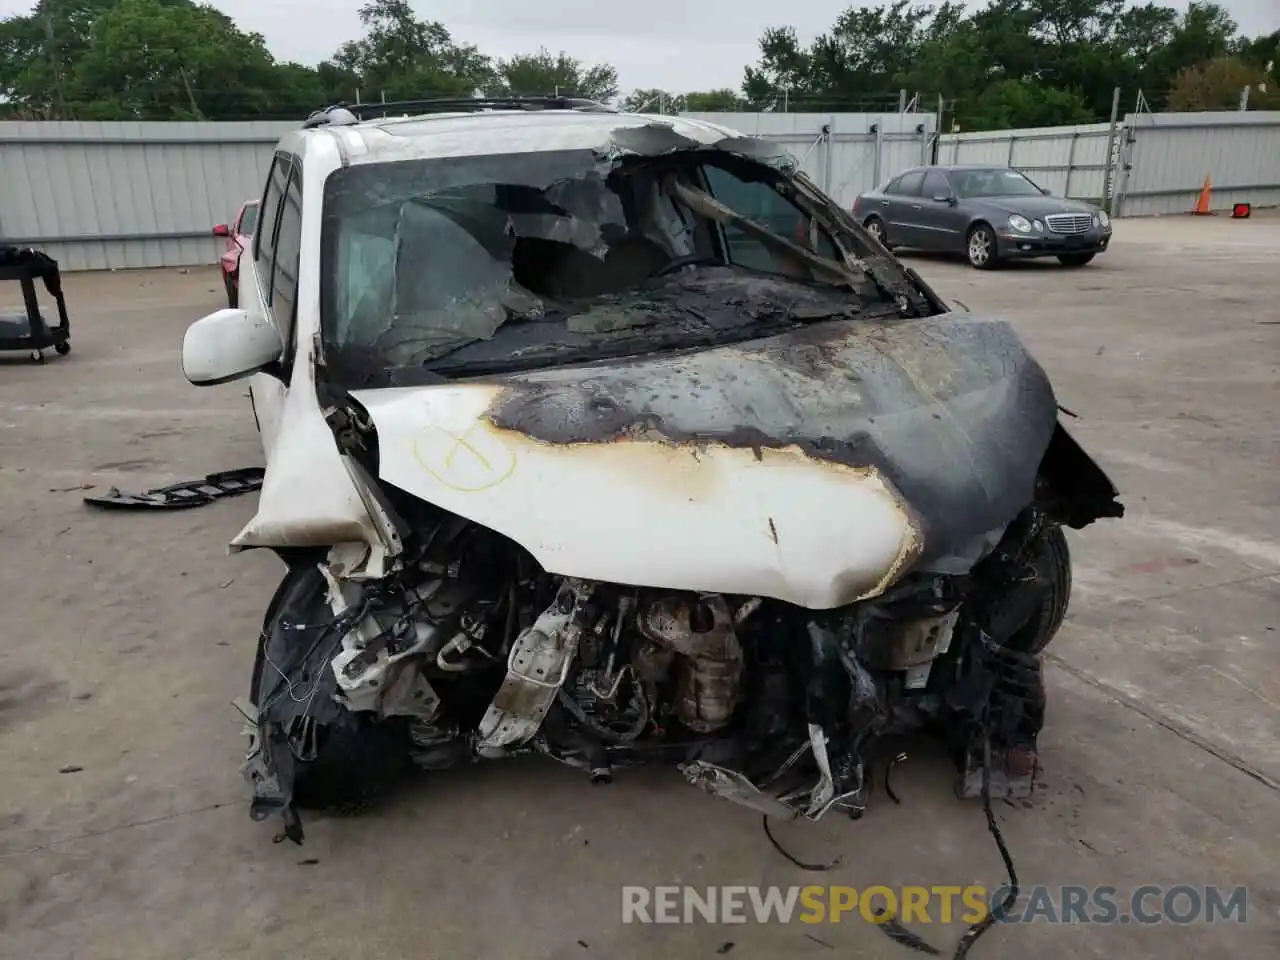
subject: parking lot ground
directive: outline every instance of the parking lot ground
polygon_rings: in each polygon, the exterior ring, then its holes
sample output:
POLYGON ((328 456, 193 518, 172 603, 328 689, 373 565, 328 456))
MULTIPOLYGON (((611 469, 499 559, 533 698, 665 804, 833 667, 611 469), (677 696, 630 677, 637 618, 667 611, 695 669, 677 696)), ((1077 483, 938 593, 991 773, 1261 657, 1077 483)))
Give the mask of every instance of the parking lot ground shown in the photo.
MULTIPOLYGON (((843 859, 828 873, 801 872, 769 846, 755 814, 690 790, 673 771, 622 772, 608 789, 548 762, 514 760, 425 778, 358 820, 309 819, 307 845, 271 844, 272 825, 251 823, 237 770, 243 743, 229 700, 246 693, 255 635, 281 567, 269 554, 227 555, 224 546, 255 509, 252 495, 185 512, 107 513, 82 506, 83 486, 138 488, 262 462, 243 384, 196 391, 181 378, 176 351, 186 323, 221 304, 215 270, 74 275, 68 282, 74 353, 37 367, 21 356, 0 361, 0 591, 0 957, 135 960, 183 958, 609 958, 915 956, 857 918, 821 925, 623 925, 621 886, 668 884, 983 884, 995 889, 1005 878, 978 804, 953 799, 946 764, 920 748, 895 772, 896 806, 877 788, 864 818, 777 827, 778 838, 803 860, 843 859)), ((1041 741, 1045 788, 1025 806, 996 805, 1022 885, 1248 887, 1246 922, 997 926, 976 944, 971 959, 1280 957, 1280 454, 1276 419, 1280 406, 1280 219, 1182 218, 1118 223, 1113 250, 1080 271, 1037 262, 987 274, 931 257, 909 259, 947 297, 1011 319, 1051 374, 1073 432, 1121 486, 1129 516, 1072 535, 1076 587, 1067 624, 1049 651, 1049 721, 1041 741)), ((949 955, 962 924, 911 925, 949 955)))

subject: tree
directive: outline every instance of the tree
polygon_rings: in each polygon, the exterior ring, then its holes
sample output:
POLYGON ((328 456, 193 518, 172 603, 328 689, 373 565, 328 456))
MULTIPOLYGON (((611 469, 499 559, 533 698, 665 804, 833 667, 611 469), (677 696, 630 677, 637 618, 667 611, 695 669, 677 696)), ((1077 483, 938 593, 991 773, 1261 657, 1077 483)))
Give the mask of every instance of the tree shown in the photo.
POLYGON ((242 33, 228 17, 209 6, 186 0, 40 0, 30 15, 0 20, 0 99, 7 101, 6 115, 44 119, 245 119, 304 116, 325 100, 325 87, 317 70, 296 64, 276 64, 260 35, 242 33))
POLYGON ((1141 88, 1156 110, 1166 107, 1165 96, 1172 88, 1179 73, 1186 68, 1225 56, 1229 53, 1237 32, 1237 26, 1225 9, 1213 3, 1192 2, 1185 13, 1178 18, 1176 27, 1166 43, 1152 50, 1142 77, 1141 88))
POLYGON ((1280 91, 1264 69, 1246 62, 1241 57, 1218 57, 1206 63, 1186 68, 1180 72, 1168 95, 1169 109, 1181 111, 1233 110, 1238 108, 1243 88, 1250 87, 1248 106, 1253 109, 1280 109, 1280 91))
POLYGON ((757 109, 848 110, 896 107, 900 92, 931 57, 933 73, 943 69, 942 53, 963 22, 963 4, 946 2, 938 6, 912 4, 909 0, 896 0, 885 7, 850 7, 839 16, 831 31, 818 37, 806 50, 802 48, 792 27, 767 29, 760 42, 762 57, 758 66, 747 68, 743 88, 747 101, 757 109))
POLYGON ((941 7, 917 6, 905 0, 896 0, 889 7, 849 8, 839 16, 832 30, 815 41, 810 55, 814 80, 820 84, 852 91, 861 88, 894 92, 890 88, 913 69, 919 60, 929 26, 939 14, 948 25, 955 19, 956 8, 948 3, 941 7))
POLYGON ((683 96, 684 102, 683 108, 685 111, 706 113, 715 112, 739 112, 747 109, 747 105, 742 98, 730 88, 700 92, 691 92, 683 96))
POLYGON ((318 109, 348 99, 353 85, 348 84, 344 88, 336 83, 330 86, 323 71, 295 63, 284 63, 276 65, 270 76, 268 97, 270 104, 268 115, 284 118, 305 118, 318 109))
POLYGON ((793 27, 767 28, 759 43, 762 55, 759 65, 746 67, 742 89, 749 104, 756 109, 778 109, 790 96, 791 92, 802 93, 813 92, 816 86, 810 53, 802 49, 793 27))
POLYGON ((6 101, 10 114, 38 119, 52 118, 65 114, 66 75, 88 48, 93 24, 102 13, 115 5, 118 0, 39 0, 29 15, 8 17, 0 21, 0 101, 6 101))
MULTIPOLYGON (((321 93, 320 99, 312 109, 339 103, 351 103, 356 101, 361 88, 361 77, 354 71, 330 60, 320 64, 313 70, 321 93)), ((366 85, 365 90, 372 89, 366 85)))
POLYGON ((362 38, 344 43, 325 67, 330 78, 341 76, 355 81, 363 100, 405 100, 441 96, 469 96, 494 81, 492 61, 472 45, 455 43, 447 29, 438 22, 418 20, 407 0, 369 0, 359 10, 359 18, 366 32, 362 38))
POLYGON ((995 0, 971 9, 955 1, 929 5, 893 0, 873 7, 851 7, 837 18, 831 29, 805 48, 791 28, 769 28, 761 36, 759 62, 746 68, 742 91, 756 109, 810 110, 894 110, 901 90, 921 95, 926 109, 940 96, 953 105, 954 118, 965 130, 997 125, 1045 125, 1107 119, 1115 87, 1121 87, 1129 103, 1140 89, 1157 110, 1182 70, 1234 53, 1266 73, 1275 61, 1280 35, 1242 41, 1228 12, 1216 3, 1193 0, 1185 12, 1151 2, 1131 7, 1126 0, 995 0))
POLYGON ((725 89, 682 94, 672 93, 657 89, 637 89, 620 102, 619 107, 626 112, 678 114, 686 112, 701 113, 728 112, 739 112, 748 108, 745 100, 730 89, 725 89))
MULTIPOLYGON (((653 89, 633 91, 622 103, 629 110, 657 112, 896 110, 901 90, 920 95, 923 110, 943 97, 961 128, 1055 124, 1107 118, 1115 86, 1123 90, 1128 105, 1140 89, 1151 106, 1234 107, 1247 83, 1254 108, 1268 104, 1279 86, 1280 32, 1245 39, 1224 7, 1207 0, 1192 0, 1184 13, 1153 0, 1132 6, 1130 0, 986 0, 985 4, 888 0, 871 7, 850 6, 813 43, 802 44, 791 27, 765 29, 757 62, 745 68, 742 89, 678 93, 653 89)), ((0 116, 24 118, 158 119, 300 117, 319 106, 359 98, 367 101, 488 94, 569 94, 610 102, 618 96, 618 73, 608 64, 587 65, 565 52, 539 51, 496 61, 472 45, 456 42, 443 24, 416 16, 409 0, 365 0, 359 11, 363 35, 343 44, 329 60, 314 67, 275 61, 261 36, 239 30, 226 15, 198 0, 36 0, 31 13, 0 18, 0 116)))
POLYGON ((1241 38, 1236 45, 1235 52, 1244 62, 1261 68, 1275 78, 1280 78, 1280 29, 1271 34, 1251 39, 1241 38))
POLYGON ((553 56, 544 47, 532 54, 519 55, 498 63, 490 92, 503 95, 530 96, 557 95, 575 96, 602 102, 612 101, 618 94, 618 76, 615 68, 605 63, 584 68, 582 62, 563 52, 553 56))
POLYGON ((1078 90, 1065 90, 1044 86, 1033 81, 1006 78, 988 90, 978 105, 969 108, 964 129, 1009 129, 1089 122, 1093 120, 1093 113, 1078 90))
POLYGON ((261 35, 240 33, 230 18, 213 8, 183 0, 121 0, 94 19, 88 45, 70 69, 65 86, 66 107, 76 116, 93 119, 137 118, 172 119, 206 119, 268 115, 279 89, 273 60, 261 35))
POLYGON ((657 89, 637 89, 620 101, 619 108, 625 112, 648 114, 674 114, 682 112, 687 109, 685 96, 657 89))

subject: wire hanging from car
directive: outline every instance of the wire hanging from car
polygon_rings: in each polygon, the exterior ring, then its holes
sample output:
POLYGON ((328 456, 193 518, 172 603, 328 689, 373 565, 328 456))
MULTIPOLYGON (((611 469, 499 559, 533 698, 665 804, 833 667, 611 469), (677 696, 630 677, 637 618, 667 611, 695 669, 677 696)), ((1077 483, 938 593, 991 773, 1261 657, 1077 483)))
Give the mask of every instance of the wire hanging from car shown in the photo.
MULTIPOLYGON (((1008 889, 999 907, 1001 915, 1007 914, 1019 896, 1019 883, 1013 862, 993 812, 990 796, 990 768, 991 756, 989 731, 985 731, 983 741, 983 758, 981 795, 988 828, 995 841, 1008 875, 1008 889)), ((958 944, 951 960, 964 960, 975 942, 997 921, 997 914, 991 909, 982 920, 970 926, 958 944)))
POLYGON ((906 928, 892 916, 887 916, 884 907, 879 907, 874 911, 877 921, 876 926, 893 941, 916 951, 933 956, 941 956, 941 952, 919 936, 906 928))
POLYGON ((894 804, 900 805, 901 800, 892 788, 891 783, 891 776, 896 766, 901 763, 907 761, 908 757, 907 752, 899 752, 895 757, 891 759, 886 768, 884 780, 884 788, 886 793, 894 804))
POLYGON ((791 863, 802 870, 813 872, 823 872, 831 870, 842 862, 842 857, 837 857, 827 864, 815 864, 802 861, 787 851, 772 834, 769 824, 769 817, 766 813, 762 818, 762 823, 765 834, 775 849, 791 863))
MULTIPOLYGON (((910 949, 932 956, 942 956, 941 951, 901 924, 895 917, 887 915, 885 908, 878 906, 874 912, 878 929, 891 940, 910 949)), ((884 776, 884 791, 895 805, 901 805, 901 799, 892 788, 892 774, 896 766, 908 759, 908 754, 904 751, 899 751, 890 760, 886 766, 884 776)))
MULTIPOLYGON (((980 921, 970 926, 957 945, 951 960, 965 960, 974 944, 997 920, 997 916, 1007 914, 1019 896, 1019 883, 1013 862, 995 817, 990 798, 990 765, 991 761, 990 734, 988 729, 983 736, 983 756, 981 796, 988 829, 995 841, 1008 875, 1008 889, 999 906, 999 915, 993 909, 980 921)), ((893 917, 885 917, 885 910, 879 907, 875 913, 878 920, 877 927, 892 940, 915 951, 935 956, 941 955, 940 951, 923 939, 904 927, 893 917)), ((886 792, 897 802, 896 798, 889 787, 889 773, 896 764, 906 759, 905 753, 895 757, 886 772, 886 792)))

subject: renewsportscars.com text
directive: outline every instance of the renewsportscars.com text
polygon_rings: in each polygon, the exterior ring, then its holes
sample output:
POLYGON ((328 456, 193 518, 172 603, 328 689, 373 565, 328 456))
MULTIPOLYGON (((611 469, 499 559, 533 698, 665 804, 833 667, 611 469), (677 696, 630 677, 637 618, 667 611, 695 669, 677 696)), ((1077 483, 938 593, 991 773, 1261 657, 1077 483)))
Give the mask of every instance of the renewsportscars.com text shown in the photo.
POLYGON ((1024 891, 1012 908, 1004 912, 998 907, 1008 891, 1004 886, 991 891, 981 885, 871 886, 860 889, 850 886, 759 887, 755 886, 688 887, 690 886, 630 886, 622 888, 622 919, 624 923, 669 924, 710 923, 714 924, 775 923, 833 924, 853 920, 881 923, 893 918, 904 923, 979 923, 991 913, 1001 923, 1173 924, 1246 922, 1247 888, 1143 885, 1125 893, 1113 886, 1035 886, 1024 891))

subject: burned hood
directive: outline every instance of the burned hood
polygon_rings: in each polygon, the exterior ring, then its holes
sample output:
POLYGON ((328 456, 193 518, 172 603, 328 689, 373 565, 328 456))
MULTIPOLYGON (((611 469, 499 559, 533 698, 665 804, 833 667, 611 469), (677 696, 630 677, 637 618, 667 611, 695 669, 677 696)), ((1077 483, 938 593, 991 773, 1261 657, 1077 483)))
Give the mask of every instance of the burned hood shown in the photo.
POLYGON ((646 586, 766 595, 815 608, 833 607, 877 594, 910 569, 963 572, 1033 498, 1037 470, 1056 426, 1056 402, 1046 375, 1005 322, 964 314, 904 320, 844 319, 819 323, 779 336, 686 353, 560 368, 444 385, 355 391, 378 431, 381 480, 504 534, 524 546, 551 572, 646 586))
POLYGON ((793 446, 818 463, 879 472, 917 516, 923 539, 920 561, 925 564, 953 557, 973 559, 973 541, 1002 528, 1031 501, 1038 468, 1057 421, 1056 401, 1046 375, 1006 323, 977 317, 946 315, 926 319, 827 323, 761 342, 655 361, 542 372, 509 379, 487 416, 494 426, 554 446, 613 443, 640 437, 691 447, 713 442, 754 452, 793 446))

